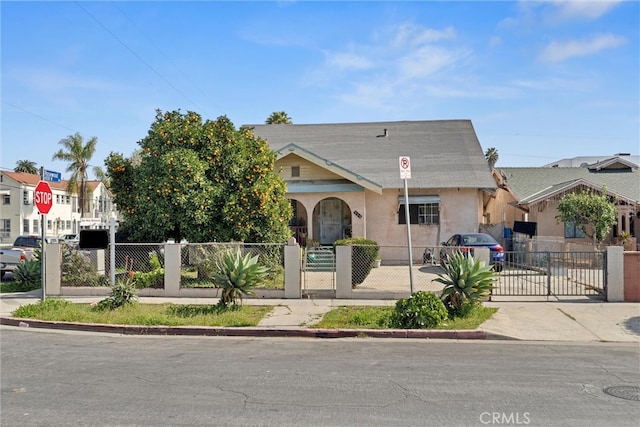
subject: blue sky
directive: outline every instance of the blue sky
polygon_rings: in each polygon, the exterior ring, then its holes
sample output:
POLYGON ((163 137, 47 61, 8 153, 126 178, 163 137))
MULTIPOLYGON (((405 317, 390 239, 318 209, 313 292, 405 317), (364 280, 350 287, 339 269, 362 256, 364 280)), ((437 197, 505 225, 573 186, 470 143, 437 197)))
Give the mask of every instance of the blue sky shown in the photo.
POLYGON ((29 159, 48 169, 63 172, 67 164, 50 160, 61 139, 78 132, 85 138, 98 137, 97 150, 92 163, 100 167, 110 151, 131 155, 154 121, 156 109, 194 111, 209 120, 226 114, 236 126, 262 123, 274 111, 286 111, 296 123, 318 123, 450 119, 472 119, 483 150, 493 146, 499 151, 498 167, 540 166, 562 158, 621 153, 640 154, 640 125, 639 2, 562 1, 322 2, 297 1, 264 2, 126 2, 21 2, 1 1, 1 167, 12 169, 18 160, 29 159))

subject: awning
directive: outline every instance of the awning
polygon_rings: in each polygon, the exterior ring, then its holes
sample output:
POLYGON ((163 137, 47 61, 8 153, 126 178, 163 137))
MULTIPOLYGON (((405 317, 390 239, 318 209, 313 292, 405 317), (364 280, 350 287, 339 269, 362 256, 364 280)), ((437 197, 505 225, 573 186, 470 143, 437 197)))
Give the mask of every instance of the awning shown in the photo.
MULTIPOLYGON (((409 196, 409 204, 430 204, 439 203, 440 201, 440 197, 438 196, 409 196)), ((399 204, 405 204, 405 200, 404 196, 399 196, 399 204)))

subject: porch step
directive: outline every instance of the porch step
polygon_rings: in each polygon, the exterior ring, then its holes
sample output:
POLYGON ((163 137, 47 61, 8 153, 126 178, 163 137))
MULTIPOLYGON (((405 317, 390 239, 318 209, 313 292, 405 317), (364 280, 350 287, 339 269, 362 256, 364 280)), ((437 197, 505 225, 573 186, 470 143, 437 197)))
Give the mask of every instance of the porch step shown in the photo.
POLYGON ((308 248, 306 251, 303 267, 304 271, 327 272, 335 272, 335 256, 332 248, 319 248, 308 248))

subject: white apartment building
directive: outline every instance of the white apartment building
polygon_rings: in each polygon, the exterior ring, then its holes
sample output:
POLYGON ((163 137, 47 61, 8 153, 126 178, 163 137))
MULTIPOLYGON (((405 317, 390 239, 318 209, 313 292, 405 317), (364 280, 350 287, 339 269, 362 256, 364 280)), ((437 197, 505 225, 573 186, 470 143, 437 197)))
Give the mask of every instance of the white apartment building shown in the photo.
MULTIPOLYGON (((97 228, 112 218, 117 218, 117 213, 109 191, 101 181, 88 181, 87 185, 91 194, 89 201, 89 208, 82 218, 80 212, 77 195, 66 192, 68 181, 64 180, 58 183, 49 182, 53 195, 53 206, 45 218, 46 236, 55 237, 67 234, 77 234, 80 229, 97 228)), ((1 170, 0 175, 0 243, 12 243, 17 236, 27 234, 41 234, 41 217, 34 203, 34 190, 40 179, 39 175, 1 170)))

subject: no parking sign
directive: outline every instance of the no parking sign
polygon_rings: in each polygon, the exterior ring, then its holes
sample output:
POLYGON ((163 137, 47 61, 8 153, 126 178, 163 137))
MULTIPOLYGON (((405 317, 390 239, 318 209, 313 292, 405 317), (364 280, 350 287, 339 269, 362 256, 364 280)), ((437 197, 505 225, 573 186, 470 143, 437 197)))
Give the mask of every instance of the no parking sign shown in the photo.
POLYGON ((399 158, 400 174, 400 178, 403 179, 410 179, 411 177, 411 171, 410 158, 407 156, 400 156, 399 158))

